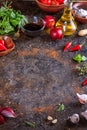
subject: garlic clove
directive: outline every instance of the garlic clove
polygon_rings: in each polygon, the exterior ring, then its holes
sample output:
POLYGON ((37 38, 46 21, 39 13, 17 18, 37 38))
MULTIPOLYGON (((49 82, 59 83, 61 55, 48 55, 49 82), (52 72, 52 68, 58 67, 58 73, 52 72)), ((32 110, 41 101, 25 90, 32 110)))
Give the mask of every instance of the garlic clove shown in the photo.
POLYGON ((52 124, 56 124, 57 123, 57 119, 54 119, 52 122, 52 124))
POLYGON ((48 115, 47 120, 52 121, 53 119, 53 117, 49 116, 48 115))
POLYGON ((87 110, 83 112, 81 112, 81 116, 85 119, 87 120, 87 110))
POLYGON ((78 93, 76 94, 78 98, 80 103, 83 104, 87 103, 87 95, 85 94, 80 94, 78 93))

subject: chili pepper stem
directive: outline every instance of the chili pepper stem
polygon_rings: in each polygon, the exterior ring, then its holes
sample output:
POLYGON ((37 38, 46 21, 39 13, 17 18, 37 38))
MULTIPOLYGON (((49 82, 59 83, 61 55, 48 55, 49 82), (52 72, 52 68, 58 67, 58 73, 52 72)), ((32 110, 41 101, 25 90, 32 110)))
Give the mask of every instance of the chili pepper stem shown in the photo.
POLYGON ((85 43, 82 43, 80 46, 82 47, 85 43))

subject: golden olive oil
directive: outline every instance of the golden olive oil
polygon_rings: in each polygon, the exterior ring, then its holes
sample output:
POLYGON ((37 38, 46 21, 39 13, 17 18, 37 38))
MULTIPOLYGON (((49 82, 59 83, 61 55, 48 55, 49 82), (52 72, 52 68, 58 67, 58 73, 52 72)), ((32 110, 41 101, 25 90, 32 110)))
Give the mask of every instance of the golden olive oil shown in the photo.
POLYGON ((60 19, 56 22, 56 27, 61 27, 63 31, 64 35, 73 35, 75 32, 77 28, 77 25, 72 14, 72 3, 68 1, 70 0, 68 0, 66 1, 68 2, 65 2, 65 5, 63 14, 60 19))

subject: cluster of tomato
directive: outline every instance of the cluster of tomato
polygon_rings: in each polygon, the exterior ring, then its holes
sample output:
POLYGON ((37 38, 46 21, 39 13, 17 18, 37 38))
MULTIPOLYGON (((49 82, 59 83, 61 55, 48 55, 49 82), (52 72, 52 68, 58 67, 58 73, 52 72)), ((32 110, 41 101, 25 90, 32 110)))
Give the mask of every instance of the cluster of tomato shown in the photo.
POLYGON ((64 3, 64 0, 40 0, 41 2, 42 3, 48 5, 59 5, 64 3))
POLYGON ((49 33, 52 39, 55 40, 62 39, 64 35, 63 36, 63 32, 61 28, 57 27, 55 27, 55 25, 56 21, 54 17, 50 15, 46 15, 43 19, 45 23, 45 29, 49 30, 49 33))
POLYGON ((13 47, 13 43, 10 37, 6 36, 1 36, 0 39, 0 51, 7 51, 5 50, 9 49, 13 47))

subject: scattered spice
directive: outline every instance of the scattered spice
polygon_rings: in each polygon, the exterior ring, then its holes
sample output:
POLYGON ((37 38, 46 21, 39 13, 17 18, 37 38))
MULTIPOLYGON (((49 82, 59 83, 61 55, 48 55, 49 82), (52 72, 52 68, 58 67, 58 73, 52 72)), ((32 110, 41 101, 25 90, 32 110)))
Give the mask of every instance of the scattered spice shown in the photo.
POLYGON ((67 42, 66 45, 65 45, 63 50, 66 51, 72 44, 72 42, 67 42))
POLYGON ((64 104, 59 104, 57 111, 63 111, 65 108, 64 104))
POLYGON ((25 123, 29 126, 33 128, 35 128, 35 122, 33 122, 25 121, 25 123))
POLYGON ((78 44, 71 48, 70 47, 70 51, 79 51, 82 47, 84 44, 85 43, 81 44, 78 44))

